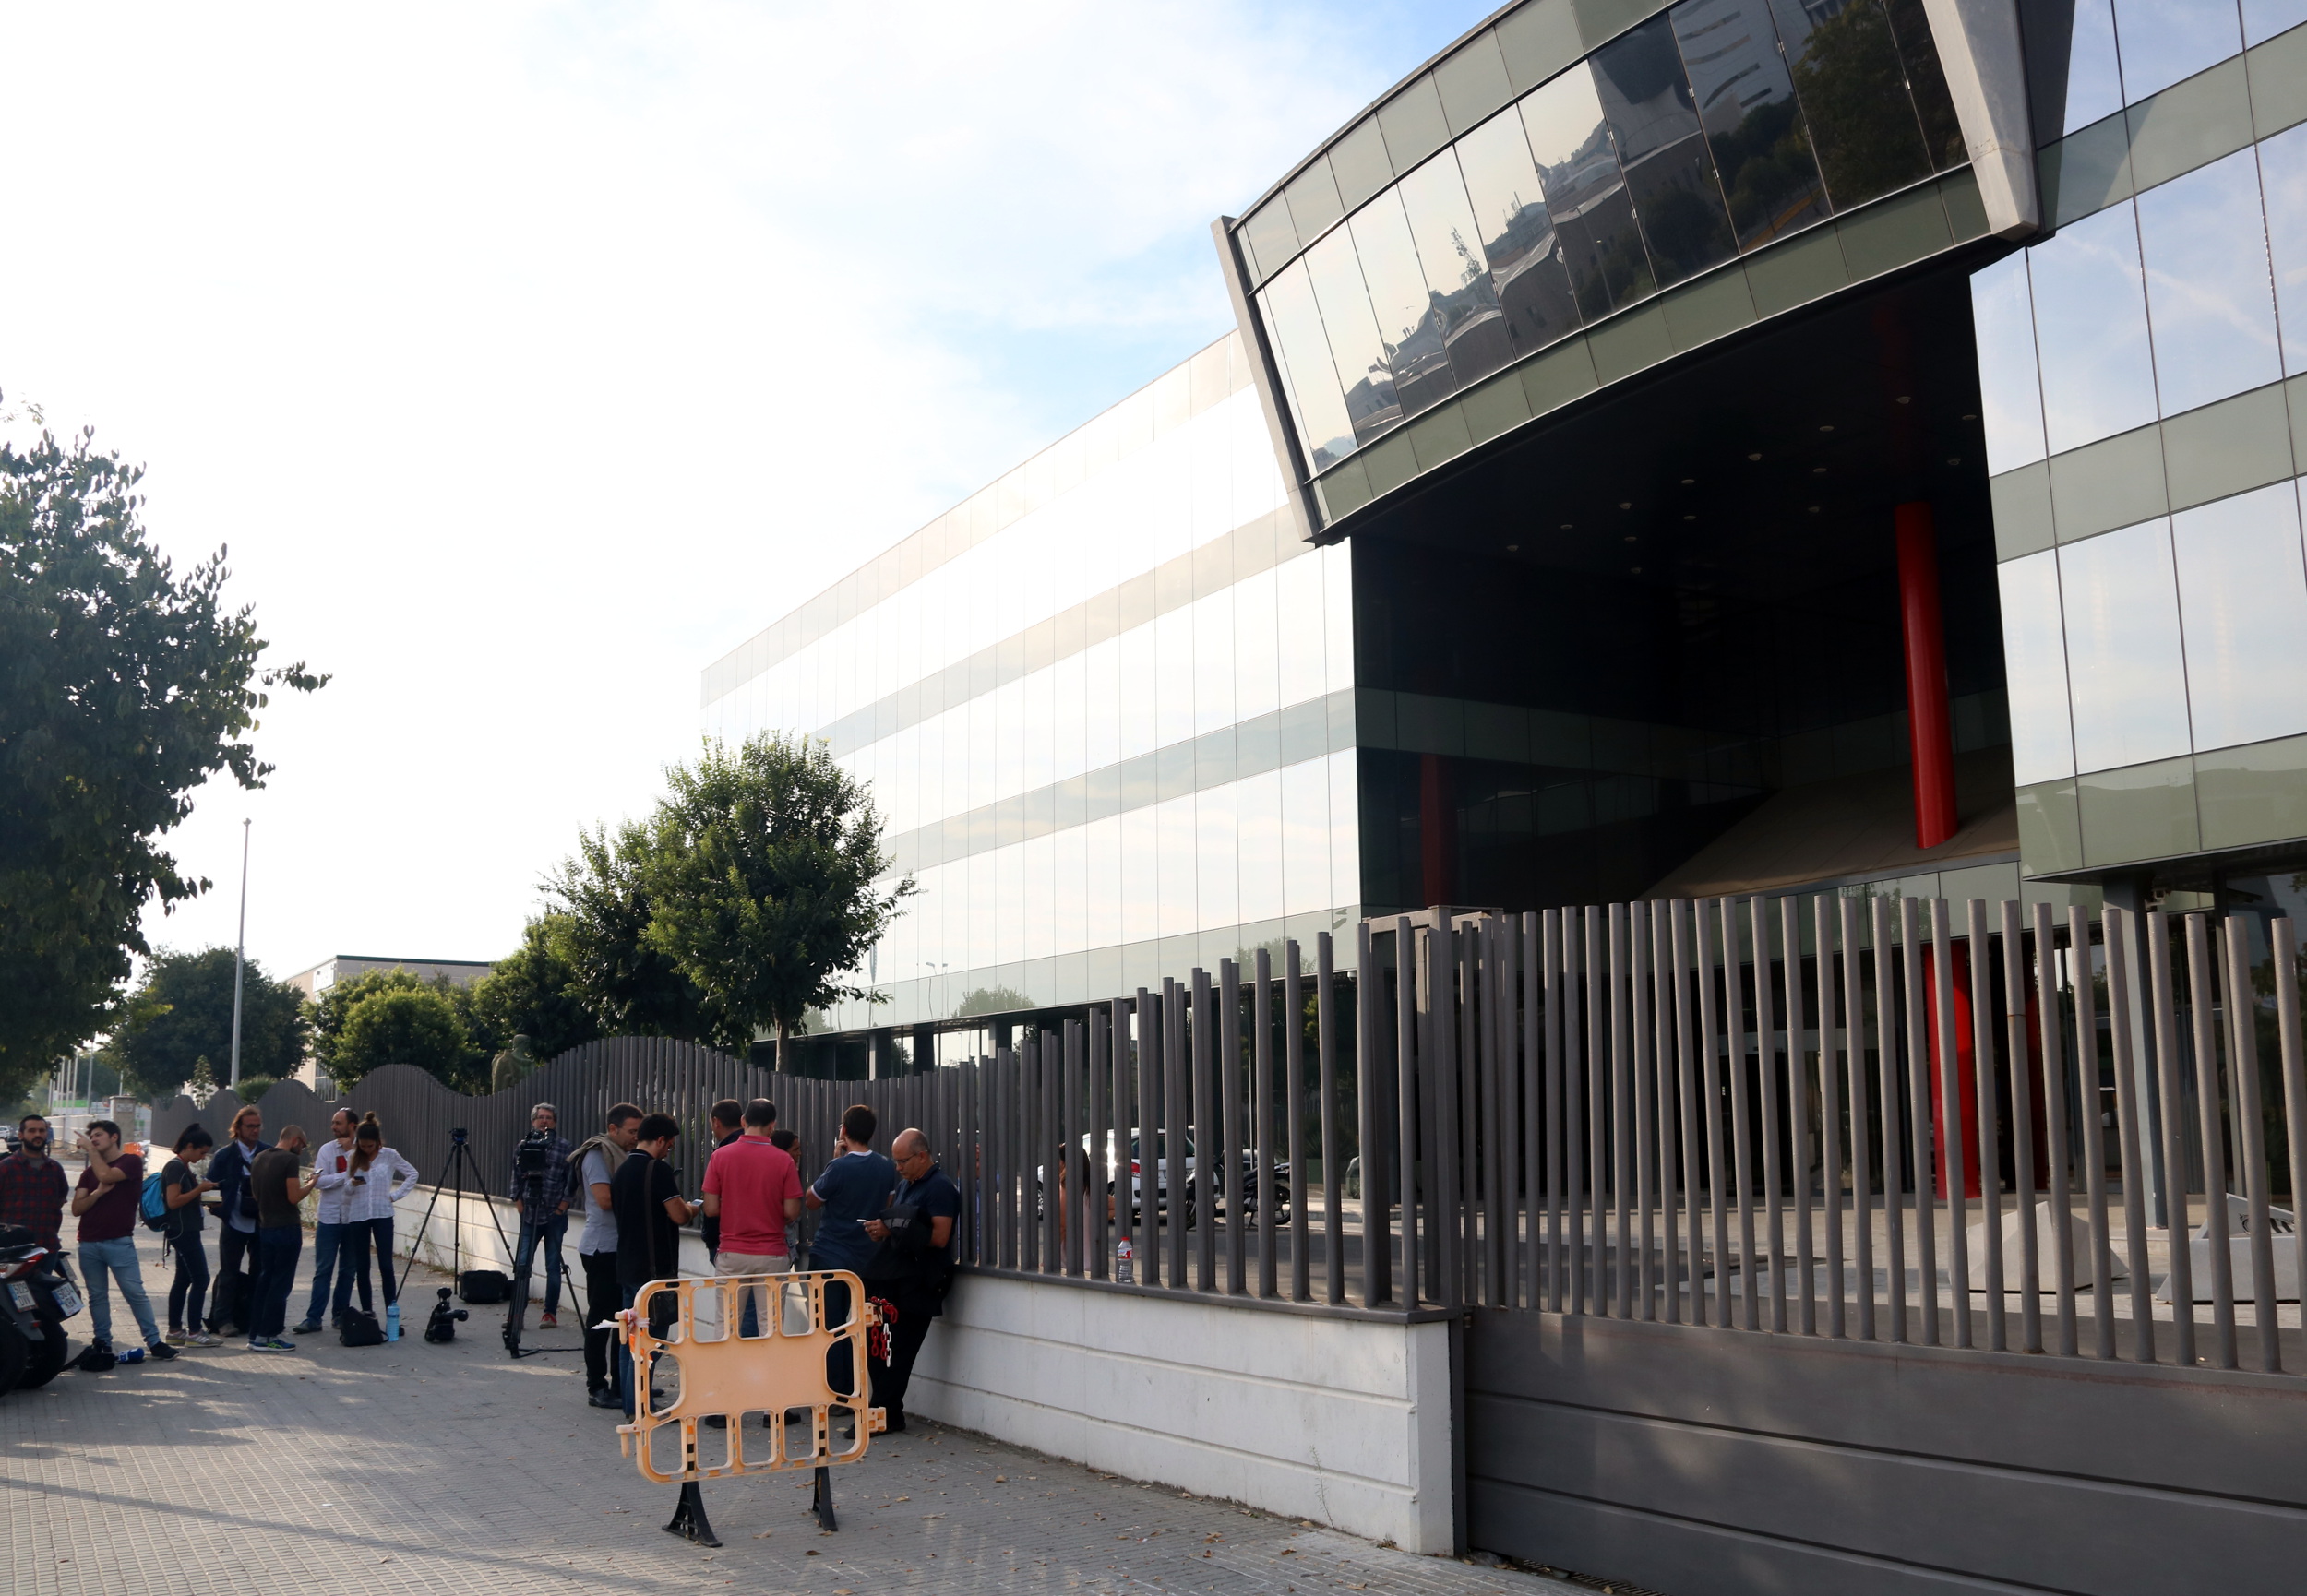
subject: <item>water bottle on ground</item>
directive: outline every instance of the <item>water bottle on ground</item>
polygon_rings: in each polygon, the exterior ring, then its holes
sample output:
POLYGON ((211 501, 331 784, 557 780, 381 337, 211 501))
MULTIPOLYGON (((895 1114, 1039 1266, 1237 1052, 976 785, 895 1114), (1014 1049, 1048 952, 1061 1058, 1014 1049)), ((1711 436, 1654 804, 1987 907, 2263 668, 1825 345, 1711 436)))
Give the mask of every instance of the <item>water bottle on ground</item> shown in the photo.
POLYGON ((139 1364, 146 1359, 146 1349, 140 1346, 135 1346, 120 1352, 115 1355, 117 1364, 123 1365, 139 1364))
POLYGON ((397 1301, 388 1304, 386 1311, 385 1336, 388 1342, 397 1342, 400 1338, 400 1310, 397 1301))

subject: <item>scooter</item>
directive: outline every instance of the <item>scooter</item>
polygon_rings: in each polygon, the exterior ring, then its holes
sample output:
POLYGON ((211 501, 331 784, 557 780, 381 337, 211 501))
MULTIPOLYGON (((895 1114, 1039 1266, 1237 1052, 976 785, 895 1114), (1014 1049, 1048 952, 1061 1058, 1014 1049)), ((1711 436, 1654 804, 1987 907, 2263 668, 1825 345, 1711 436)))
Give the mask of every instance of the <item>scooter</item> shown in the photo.
POLYGON ((19 1226, 0 1226, 0 1396, 13 1389, 38 1388, 54 1378, 66 1364, 67 1342, 65 1322, 81 1312, 82 1303, 66 1256, 42 1245, 29 1230, 19 1226))

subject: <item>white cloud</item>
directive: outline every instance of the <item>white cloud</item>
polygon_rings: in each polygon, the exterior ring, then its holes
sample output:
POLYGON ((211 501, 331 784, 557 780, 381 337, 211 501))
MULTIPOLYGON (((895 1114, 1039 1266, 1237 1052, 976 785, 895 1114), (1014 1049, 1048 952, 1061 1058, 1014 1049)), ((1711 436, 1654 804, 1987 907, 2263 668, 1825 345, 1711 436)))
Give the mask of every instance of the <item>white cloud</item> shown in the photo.
POLYGON ((149 466, 149 525, 181 566, 229 542, 235 600, 252 603, 277 653, 338 675, 317 698, 273 706, 258 744, 281 768, 262 795, 210 788, 173 845, 220 891, 149 930, 177 946, 231 940, 241 816, 257 817, 250 947, 283 973, 333 951, 486 958, 504 949, 577 825, 645 806, 663 764, 694 745, 699 667, 948 503, 1226 328, 1229 320, 1206 233, 1373 94, 1479 14, 1328 18, 1311 10, 1038 5, 983 8, 723 6, 15 9, 0 26, 0 112, 18 199, 0 270, 0 387, 149 466))

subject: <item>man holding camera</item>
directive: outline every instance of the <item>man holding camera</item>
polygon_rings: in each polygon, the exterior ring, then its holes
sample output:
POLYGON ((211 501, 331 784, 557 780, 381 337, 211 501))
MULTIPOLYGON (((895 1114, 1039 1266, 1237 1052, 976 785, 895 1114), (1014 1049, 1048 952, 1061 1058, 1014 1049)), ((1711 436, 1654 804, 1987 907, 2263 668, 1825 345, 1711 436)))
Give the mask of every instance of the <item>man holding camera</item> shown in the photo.
POLYGON ((509 1196, 515 1200, 521 1218, 513 1270, 516 1280, 527 1279, 540 1241, 545 1245, 545 1308, 538 1322, 540 1329, 557 1328, 556 1313, 562 1280, 563 1249, 570 1201, 570 1145, 556 1134, 557 1112, 550 1103, 538 1103, 532 1110, 532 1132, 516 1144, 509 1196))

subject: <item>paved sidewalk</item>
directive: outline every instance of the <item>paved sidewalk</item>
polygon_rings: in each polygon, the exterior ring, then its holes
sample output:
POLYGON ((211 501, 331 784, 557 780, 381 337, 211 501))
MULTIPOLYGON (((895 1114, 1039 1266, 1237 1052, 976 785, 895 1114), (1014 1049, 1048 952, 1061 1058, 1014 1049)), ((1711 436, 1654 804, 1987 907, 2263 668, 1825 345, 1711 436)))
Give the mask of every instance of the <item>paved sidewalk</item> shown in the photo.
MULTIPOLYGON (((257 1355, 234 1343, 96 1376, 67 1371, 44 1389, 0 1398, 0 1477, 13 1589, 59 1596, 268 1596, 314 1587, 385 1593, 735 1590, 867 1596, 891 1591, 1431 1592, 1541 1596, 1572 1589, 1524 1574, 1383 1549, 1349 1536, 1117 1478, 933 1425, 875 1441, 866 1461, 834 1471, 841 1532, 821 1534, 809 1514, 807 1476, 755 1475, 704 1485, 708 1512, 725 1546, 711 1553, 663 1533, 676 1490, 645 1482, 618 1452, 615 1414, 584 1406, 580 1355, 570 1351, 512 1364, 498 1344, 499 1314, 479 1309, 448 1348, 416 1340, 440 1279, 421 1270, 404 1294, 410 1339, 390 1346, 349 1351, 328 1337, 305 1338, 296 1354, 257 1355)), ((146 1282, 165 1304, 157 1245, 145 1244, 146 1282)), ((576 1331, 531 1332, 530 1345, 577 1347, 576 1331)))

